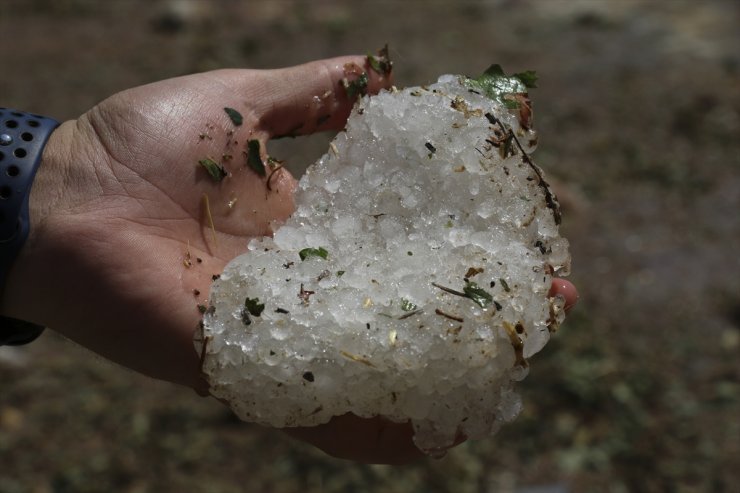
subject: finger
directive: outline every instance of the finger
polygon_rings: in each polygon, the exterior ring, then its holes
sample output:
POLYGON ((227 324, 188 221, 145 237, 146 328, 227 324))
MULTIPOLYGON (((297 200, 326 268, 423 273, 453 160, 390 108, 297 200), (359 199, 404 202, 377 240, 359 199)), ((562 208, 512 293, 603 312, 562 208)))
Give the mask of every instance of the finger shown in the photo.
POLYGON ((372 94, 391 86, 391 73, 380 73, 372 68, 366 56, 348 56, 312 62, 288 68, 260 72, 260 78, 257 113, 260 118, 258 128, 273 137, 302 135, 324 130, 341 129, 344 125, 358 94, 366 92, 372 94), (356 80, 354 88, 348 91, 343 81, 351 83, 356 80), (367 79, 366 87, 361 81, 366 75, 367 79), (349 92, 356 92, 351 98, 349 92))
POLYGON ((565 298, 565 310, 568 311, 579 301, 579 295, 577 289, 572 283, 564 279, 558 278, 553 278, 551 289, 549 295, 552 296, 561 296, 565 298))
POLYGON ((385 420, 381 418, 374 418, 379 420, 380 429, 377 436, 378 450, 386 452, 383 459, 380 463, 392 465, 401 465, 406 464, 424 457, 424 454, 417 448, 412 439, 414 434, 413 428, 409 422, 401 423, 396 423, 385 420), (387 451, 393 451, 392 455, 387 451))
POLYGON ((361 418, 351 413, 333 417, 329 423, 313 427, 285 428, 286 432, 293 437, 310 443, 330 455, 339 458, 352 460, 364 463, 401 465, 424 456, 412 442, 413 430, 409 423, 394 423, 380 417, 370 418, 361 418))

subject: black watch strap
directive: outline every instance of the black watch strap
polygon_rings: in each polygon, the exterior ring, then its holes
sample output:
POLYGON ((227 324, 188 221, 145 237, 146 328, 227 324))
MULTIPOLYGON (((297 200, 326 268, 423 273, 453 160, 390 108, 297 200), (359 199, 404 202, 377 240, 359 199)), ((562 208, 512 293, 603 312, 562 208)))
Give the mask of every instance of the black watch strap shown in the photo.
MULTIPOLYGON (((42 157, 44 147, 49 137, 59 123, 52 119, 7 108, 0 108, 0 290, 4 290, 7 275, 18 253, 28 237, 30 227, 29 214, 29 197, 34 178, 42 157)), ((29 343, 41 334, 44 328, 27 322, 0 316, 0 345, 16 345, 29 343)))

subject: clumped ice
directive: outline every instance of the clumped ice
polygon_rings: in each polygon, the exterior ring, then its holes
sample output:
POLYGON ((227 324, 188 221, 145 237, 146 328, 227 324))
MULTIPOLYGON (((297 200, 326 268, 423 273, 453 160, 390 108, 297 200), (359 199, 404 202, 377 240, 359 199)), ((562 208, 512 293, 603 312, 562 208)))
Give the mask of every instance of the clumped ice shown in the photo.
POLYGON ((526 377, 527 359, 542 348, 564 317, 561 299, 548 297, 552 274, 567 275, 570 261, 567 241, 558 235, 556 204, 539 171, 521 152, 534 150, 535 131, 521 126, 516 112, 471 90, 462 76, 444 76, 431 86, 389 91, 362 99, 329 150, 301 179, 296 197, 297 212, 270 237, 250 241, 247 253, 233 260, 212 287, 202 335, 203 369, 210 382, 212 395, 227 401, 241 419, 276 427, 313 426, 349 412, 365 417, 380 415, 394 421, 412 421, 417 446, 428 453, 451 444, 460 433, 472 439, 494 433, 502 423, 513 420, 522 408, 512 383, 526 377), (517 139, 505 139, 508 128, 517 139))

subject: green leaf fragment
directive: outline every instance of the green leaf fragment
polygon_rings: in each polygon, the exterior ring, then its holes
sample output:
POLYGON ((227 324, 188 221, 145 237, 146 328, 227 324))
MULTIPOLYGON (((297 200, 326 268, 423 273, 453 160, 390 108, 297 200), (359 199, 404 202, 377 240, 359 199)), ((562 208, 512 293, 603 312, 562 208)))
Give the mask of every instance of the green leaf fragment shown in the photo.
POLYGON ((511 290, 508 284, 505 279, 501 278, 499 278, 499 281, 505 292, 510 292, 511 290))
POLYGON ((515 99, 511 99, 507 97, 504 97, 503 102, 504 106, 508 109, 517 109, 519 108, 519 104, 515 99))
POLYGON ((371 54, 369 52, 367 55, 367 59, 370 66, 374 71, 378 73, 382 73, 382 70, 380 60, 371 54))
POLYGON ((265 309, 265 305, 259 301, 259 298, 251 298, 247 297, 245 300, 245 309, 253 316, 259 317, 264 310, 265 309))
POLYGON ((328 251, 322 247, 317 248, 306 248, 299 251, 299 258, 303 261, 310 257, 320 257, 327 260, 328 255, 328 251))
POLYGON ((253 139, 248 141, 248 149, 247 162, 250 167, 260 176, 266 176, 266 172, 265 167, 260 154, 260 147, 261 145, 259 140, 253 139))
POLYGON ((493 64, 478 78, 468 78, 466 83, 470 86, 481 91, 488 97, 504 105, 510 109, 515 109, 519 107, 519 103, 509 95, 527 93, 529 88, 536 88, 537 74, 533 71, 526 71, 507 76, 499 64, 493 64))
POLYGON ((387 75, 391 73, 393 64, 389 56, 387 43, 380 51, 379 49, 377 56, 368 53, 367 56, 368 63, 373 70, 378 73, 382 75, 387 75))
POLYGON ((401 302, 401 308, 402 310, 407 312, 412 311, 417 309, 417 305, 402 297, 401 302))
POLYGON ((233 108, 228 107, 224 107, 224 110, 227 114, 233 123, 237 126, 241 126, 243 122, 243 117, 240 112, 233 108))
POLYGON ((483 308, 487 306, 493 302, 492 295, 479 286, 474 282, 467 282, 463 290, 463 291, 467 297, 483 308))
POLYGON ((205 168, 208 173, 214 181, 219 182, 223 180, 223 178, 227 176, 227 173, 223 166, 220 165, 213 160, 209 158, 205 158, 198 161, 199 164, 205 168))
POLYGON ((345 271, 341 270, 339 271, 337 271, 336 274, 339 278, 340 277, 345 274, 345 271))
POLYGON ((535 71, 528 70, 528 71, 521 72, 513 74, 512 77, 518 78, 527 88, 537 88, 536 82, 538 78, 535 71))
POLYGON ((368 80, 368 76, 366 72, 364 72, 356 79, 350 82, 347 78, 343 79, 342 83, 346 91, 349 98, 354 99, 358 95, 363 95, 367 93, 368 80))

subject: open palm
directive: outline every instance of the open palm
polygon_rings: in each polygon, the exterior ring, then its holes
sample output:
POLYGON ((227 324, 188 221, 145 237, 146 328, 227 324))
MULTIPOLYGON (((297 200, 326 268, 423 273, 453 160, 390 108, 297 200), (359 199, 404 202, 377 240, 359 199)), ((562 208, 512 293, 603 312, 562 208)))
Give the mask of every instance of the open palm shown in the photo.
MULTIPOLYGON (((33 232, 9 279, 19 286, 5 302, 16 311, 30 303, 19 317, 52 327, 102 355, 148 375, 205 390, 192 340, 200 316, 199 305, 205 304, 212 279, 232 257, 243 252, 249 238, 270 233, 271 221, 285 219, 291 212, 294 180, 286 170, 277 170, 267 184, 270 168, 261 176, 246 164, 247 141, 260 141, 261 159, 266 160, 265 142, 273 136, 293 132, 308 133, 320 129, 342 127, 351 105, 340 82, 345 75, 345 63, 364 63, 363 57, 351 57, 323 61, 283 70, 223 70, 167 80, 118 93, 74 121, 64 123, 51 137, 31 196, 33 232), (199 160, 212 159, 228 173, 219 181, 210 176, 199 160), (223 109, 235 108, 244 118, 238 126, 223 109)), ((384 82, 374 73, 369 89, 377 91, 384 82)))

